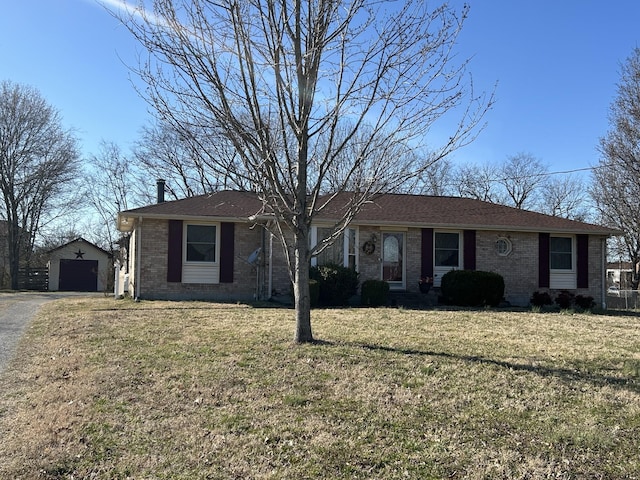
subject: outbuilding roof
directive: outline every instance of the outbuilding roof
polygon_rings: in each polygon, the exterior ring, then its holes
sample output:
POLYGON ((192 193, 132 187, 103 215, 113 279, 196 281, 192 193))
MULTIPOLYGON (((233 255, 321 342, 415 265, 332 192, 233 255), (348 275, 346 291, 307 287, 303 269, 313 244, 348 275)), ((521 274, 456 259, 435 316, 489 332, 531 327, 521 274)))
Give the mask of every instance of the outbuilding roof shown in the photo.
POLYGON ((109 257, 113 256, 111 253, 81 237, 78 237, 66 243, 49 250, 47 253, 52 253, 65 248, 73 244, 79 243, 77 244, 87 245, 104 254, 109 257))
MULTIPOLYGON (((352 223, 356 225, 362 225, 447 228, 487 230, 540 231, 554 233, 558 232, 609 235, 620 234, 617 230, 603 226, 557 217, 469 198, 399 194, 381 194, 376 196, 362 208, 352 223)), ((252 221, 263 212, 262 203, 255 193, 227 190, 178 200, 160 203, 118 213, 118 229, 125 232, 131 229, 136 218, 180 219, 187 220, 252 221)), ((316 221, 328 223, 339 219, 350 197, 348 192, 339 195, 317 215, 316 221)), ((326 197, 320 199, 320 204, 326 201, 326 197)))

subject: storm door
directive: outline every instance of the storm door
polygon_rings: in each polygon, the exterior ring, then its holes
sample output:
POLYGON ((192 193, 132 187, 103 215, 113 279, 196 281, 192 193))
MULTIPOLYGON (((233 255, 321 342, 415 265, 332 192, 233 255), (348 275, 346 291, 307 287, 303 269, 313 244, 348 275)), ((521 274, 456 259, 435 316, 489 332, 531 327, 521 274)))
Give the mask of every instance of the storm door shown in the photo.
POLYGON ((405 289, 405 261, 404 256, 405 234, 400 232, 384 232, 382 235, 382 280, 388 282, 391 289, 405 289))
POLYGON ((434 286, 440 287, 442 277, 448 272, 452 270, 456 270, 460 268, 462 263, 461 236, 461 232, 435 232, 434 243, 434 286))

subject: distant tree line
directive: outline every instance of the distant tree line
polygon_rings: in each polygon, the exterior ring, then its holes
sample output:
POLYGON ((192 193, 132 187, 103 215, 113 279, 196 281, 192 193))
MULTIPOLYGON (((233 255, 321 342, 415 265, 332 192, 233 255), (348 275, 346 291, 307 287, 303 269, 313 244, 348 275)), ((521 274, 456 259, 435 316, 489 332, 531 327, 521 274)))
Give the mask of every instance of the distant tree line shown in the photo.
MULTIPOLYGON (((84 236, 103 248, 114 252, 121 238, 115 227, 115 216, 120 211, 155 202, 155 179, 166 179, 168 200, 182 198, 222 189, 257 190, 260 186, 245 169, 234 143, 219 130, 200 128, 194 125, 177 127, 176 122, 157 120, 142 128, 138 142, 126 153, 115 142, 103 141, 98 150, 82 160, 75 132, 63 127, 60 113, 46 102, 38 91, 28 86, 3 81, 0 85, 0 229, 0 286, 15 288, 18 268, 37 262, 37 251, 54 247, 79 236, 84 236)), ((404 183, 387 185, 389 191, 433 195, 462 196, 573 219, 603 223, 623 231, 615 251, 636 265, 640 264, 640 222, 636 202, 640 194, 640 50, 636 47, 621 68, 617 95, 610 108, 610 129, 599 141, 600 160, 588 181, 575 174, 551 172, 544 162, 531 153, 522 152, 507 156, 501 162, 456 164, 448 154, 431 162, 404 183)), ((321 188, 325 191, 348 189, 351 185, 342 181, 349 156, 358 154, 347 149, 340 153, 346 157, 329 168, 321 188)), ((635 268, 633 277, 634 289, 638 286, 640 276, 635 268)))

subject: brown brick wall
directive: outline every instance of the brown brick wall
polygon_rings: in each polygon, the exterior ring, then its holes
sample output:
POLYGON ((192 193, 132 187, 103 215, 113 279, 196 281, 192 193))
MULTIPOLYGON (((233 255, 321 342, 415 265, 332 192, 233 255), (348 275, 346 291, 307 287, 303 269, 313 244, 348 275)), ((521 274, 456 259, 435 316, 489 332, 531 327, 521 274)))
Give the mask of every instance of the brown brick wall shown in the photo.
POLYGON ((141 245, 141 252, 140 287, 139 294, 141 298, 168 299, 200 299, 223 300, 250 300, 263 291, 265 287, 265 266, 261 265, 259 269, 249 264, 247 260, 253 251, 262 245, 262 228, 249 229, 248 225, 239 223, 235 225, 234 278, 232 283, 206 284, 188 284, 172 282, 167 282, 168 220, 145 219, 142 224, 140 239, 141 245))
MULTIPOLYGON (((515 305, 528 305, 532 293, 539 290, 538 285, 538 233, 486 231, 477 231, 476 236, 476 269, 499 273, 505 279, 505 298, 515 305), (496 251, 496 242, 500 236, 509 238, 512 244, 512 252, 506 256, 499 256, 496 251)), ((381 259, 380 252, 382 231, 377 228, 360 228, 359 253, 359 263, 360 281, 380 278, 381 259), (376 251, 371 255, 365 255, 362 251, 363 244, 373 236, 377 237, 376 251)), ((592 296, 599 307, 603 299, 601 287, 604 276, 602 268, 602 252, 603 244, 600 237, 591 236, 589 243, 589 289, 578 289, 573 293, 592 296)), ((406 290, 417 293, 421 269, 421 229, 409 229, 406 233, 406 290)), ((551 291, 553 296, 558 292, 551 291)))
POLYGON ((484 232, 476 232, 476 269, 500 274, 504 278, 505 286, 505 298, 514 304, 527 305, 532 294, 538 287, 538 233, 484 232), (512 242, 512 252, 506 256, 499 256, 496 250, 496 241, 501 237, 506 237, 512 242))
MULTIPOLYGON (((257 294, 261 298, 288 298, 291 292, 290 280, 281 242, 259 227, 250 228, 248 224, 237 223, 235 229, 234 282, 226 284, 184 284, 167 282, 168 221, 144 219, 140 238, 141 246, 140 297, 147 298, 236 300, 252 300, 257 294), (259 245, 264 247, 260 268, 249 265, 246 259, 259 245), (269 259, 274 263, 271 272, 271 292, 269 292, 269 259), (269 245, 273 244, 273 254, 269 255, 269 245)), ((500 273, 505 281, 505 298, 515 305, 527 305, 533 292, 538 291, 538 234, 532 233, 487 231, 478 231, 476 237, 476 269, 500 273), (496 251, 496 240, 502 236, 509 238, 512 244, 512 252, 507 256, 499 256, 496 251)), ((376 227, 360 227, 358 237, 358 263, 361 283, 368 279, 380 279, 382 231, 376 227), (364 242, 376 239, 376 250, 370 255, 365 254, 362 249, 364 242)), ((589 243, 589 289, 578 289, 573 293, 593 296, 599 307, 603 300, 602 284, 604 276, 602 264, 602 249, 604 244, 601 238, 591 236, 589 243)), ((418 282, 421 272, 421 228, 406 229, 406 289, 411 292, 418 292, 418 282)), ((131 282, 136 280, 132 271, 131 282)))
MULTIPOLYGON (((495 272, 503 276, 505 283, 505 298, 514 305, 528 305, 532 293, 536 291, 549 291, 554 298, 558 291, 538 288, 538 233, 508 232, 477 232, 476 244, 477 262, 476 269, 481 270, 495 272), (500 236, 510 238, 514 250, 507 256, 501 256, 496 253, 496 241, 500 236)), ((573 293, 593 297, 599 307, 603 303, 603 294, 601 288, 604 277, 602 266, 603 244, 600 237, 589 236, 589 289, 576 289, 573 293)))

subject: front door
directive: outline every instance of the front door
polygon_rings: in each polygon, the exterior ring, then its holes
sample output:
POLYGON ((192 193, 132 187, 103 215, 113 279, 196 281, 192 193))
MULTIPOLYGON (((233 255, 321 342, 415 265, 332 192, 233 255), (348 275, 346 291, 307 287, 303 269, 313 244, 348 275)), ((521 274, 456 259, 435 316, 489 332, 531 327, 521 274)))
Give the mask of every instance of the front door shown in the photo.
POLYGON ((391 289, 405 289, 405 265, 404 256, 405 234, 400 232, 384 232, 382 235, 382 280, 388 282, 391 289))

